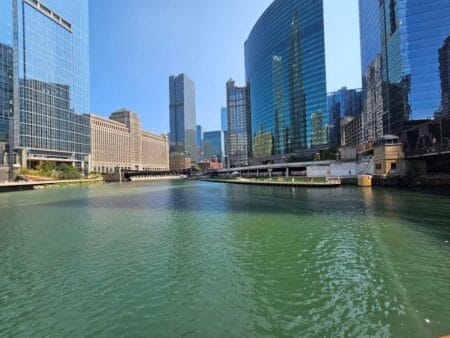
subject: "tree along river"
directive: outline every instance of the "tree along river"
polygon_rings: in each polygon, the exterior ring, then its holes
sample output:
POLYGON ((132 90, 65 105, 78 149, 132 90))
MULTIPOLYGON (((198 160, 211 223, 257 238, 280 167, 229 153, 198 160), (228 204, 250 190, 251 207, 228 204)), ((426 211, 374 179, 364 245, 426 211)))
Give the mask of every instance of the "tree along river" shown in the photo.
POLYGON ((240 336, 353 337, 438 337, 450 333, 450 197, 443 191, 414 192, 405 190, 347 187, 328 189, 246 186, 186 181, 116 184, 0 194, 0 336, 149 336, 236 337, 240 336))

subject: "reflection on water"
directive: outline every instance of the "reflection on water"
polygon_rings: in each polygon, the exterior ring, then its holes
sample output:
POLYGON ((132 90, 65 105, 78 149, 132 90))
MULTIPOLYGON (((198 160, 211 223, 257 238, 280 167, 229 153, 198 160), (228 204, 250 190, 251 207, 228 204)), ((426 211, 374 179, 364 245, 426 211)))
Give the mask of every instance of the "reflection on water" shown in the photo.
POLYGON ((430 193, 397 190, 345 188, 323 189, 242 186, 191 182, 163 182, 159 183, 114 185, 1 194, 0 206, 0 335, 141 336, 377 336, 437 337, 450 333, 450 226, 450 199, 436 191, 430 193))

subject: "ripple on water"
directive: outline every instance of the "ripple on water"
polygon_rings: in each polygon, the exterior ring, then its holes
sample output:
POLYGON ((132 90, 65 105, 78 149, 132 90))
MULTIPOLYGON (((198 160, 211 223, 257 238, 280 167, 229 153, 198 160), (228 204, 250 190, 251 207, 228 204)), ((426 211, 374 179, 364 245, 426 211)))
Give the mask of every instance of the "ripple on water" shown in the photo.
MULTIPOLYGON (((81 336, 338 336, 437 336, 450 332, 448 299, 449 289, 449 252, 442 242, 449 234, 433 208, 424 225, 414 214, 403 217, 412 197, 399 193, 386 194, 375 190, 370 194, 354 189, 320 190, 248 187, 178 182, 135 185, 115 185, 84 189, 68 189, 11 195, 0 203, 0 336, 32 335, 81 336), (18 200, 25 204, 26 213, 12 208, 18 200), (397 207, 387 210, 386 202, 397 207), (428 325, 423 318, 431 318, 428 325)), ((419 194, 412 198, 422 213, 426 213, 427 197, 419 194)), ((448 201, 442 197, 433 199, 433 205, 448 206, 448 201)))

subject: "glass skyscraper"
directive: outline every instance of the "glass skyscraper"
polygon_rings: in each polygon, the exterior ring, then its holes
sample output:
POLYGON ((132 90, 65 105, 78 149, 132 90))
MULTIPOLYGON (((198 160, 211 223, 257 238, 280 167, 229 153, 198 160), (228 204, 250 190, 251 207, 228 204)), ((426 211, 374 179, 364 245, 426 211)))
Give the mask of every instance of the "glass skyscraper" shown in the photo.
POLYGON ((221 130, 225 132, 227 132, 228 128, 227 109, 226 107, 222 107, 221 110, 221 130))
POLYGON ((196 134, 197 153, 197 161, 199 161, 203 160, 203 129, 201 125, 197 125, 196 127, 196 131, 197 135, 196 134))
POLYGON ((328 137, 330 146, 335 147, 340 145, 340 122, 343 117, 353 117, 362 113, 362 91, 359 89, 348 89, 344 87, 337 91, 327 94, 328 114, 328 137))
POLYGON ((204 132, 203 145, 204 159, 209 160, 214 156, 217 156, 218 160, 222 163, 224 163, 225 157, 225 133, 221 130, 215 131, 204 132))
MULTIPOLYGON (((8 143, 9 131, 9 119, 13 114, 13 48, 9 45, 0 42, 0 143, 4 144, 8 143)), ((0 163, 2 163, 1 158, 0 163)))
POLYGON ((184 74, 181 74, 177 76, 171 76, 169 79, 169 91, 170 105, 169 109, 170 113, 170 149, 171 153, 187 154, 194 160, 196 160, 197 154, 197 132, 196 119, 195 96, 195 87, 194 83, 189 77, 184 74))
POLYGON ((0 165, 4 165, 8 163, 9 160, 6 155, 7 145, 10 142, 9 137, 13 135, 9 131, 13 124, 10 125, 10 119, 13 115, 14 111, 13 72, 14 71, 13 64, 14 55, 13 42, 13 30, 12 1, 3 1, 0 5, 0 165))
POLYGON ((328 122, 326 87, 323 4, 321 0, 275 0, 259 19, 252 30, 245 44, 245 56, 246 76, 251 98, 252 134, 254 146, 258 149, 254 156, 268 158, 301 152, 309 148, 326 144, 327 140, 325 129, 328 122), (270 140, 274 142, 270 147, 270 140))
POLYGON ((227 144, 226 148, 229 166, 234 167, 245 166, 249 165, 251 157, 251 151, 252 147, 251 136, 250 105, 248 91, 248 87, 238 87, 235 82, 231 79, 226 83, 227 95, 228 129, 227 136, 227 144))
POLYGON ((361 54, 363 79, 364 103, 363 125, 366 139, 378 137, 382 134, 398 134, 408 120, 420 120, 447 113, 448 82, 445 74, 448 69, 448 59, 445 55, 450 34, 450 2, 446 0, 425 1, 421 0, 359 0, 361 40, 361 54))
MULTIPOLYGON (((14 119, 10 141, 14 141, 14 147, 19 154, 22 167, 32 167, 46 160, 73 163, 81 168, 86 164, 90 150, 90 135, 88 118, 82 114, 88 114, 90 109, 89 66, 89 29, 88 0, 10 0, 2 1, 1 8, 2 18, 0 36, 3 50, 12 47, 13 65, 12 77, 8 77, 13 89, 13 113, 14 119)), ((0 97, 2 110, 6 107, 2 93, 0 97)))

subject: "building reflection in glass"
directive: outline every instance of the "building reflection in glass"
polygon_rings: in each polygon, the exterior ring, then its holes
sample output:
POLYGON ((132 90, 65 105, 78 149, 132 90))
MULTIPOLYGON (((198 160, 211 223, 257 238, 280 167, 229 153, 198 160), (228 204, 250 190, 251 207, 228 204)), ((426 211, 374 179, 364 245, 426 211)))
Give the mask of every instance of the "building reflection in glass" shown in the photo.
MULTIPOLYGON (((373 101, 373 89, 381 90, 382 103, 378 103, 376 110, 369 111, 365 110, 365 114, 375 115, 374 120, 383 122, 382 130, 384 134, 398 134, 405 126, 407 120, 418 120, 431 118, 446 111, 446 104, 445 79, 445 43, 450 33, 450 2, 446 0, 425 1, 421 0, 359 0, 361 36, 361 51, 364 98, 366 102, 366 109, 370 110, 371 103, 366 101, 373 101), (369 79, 375 81, 373 77, 368 76, 377 57, 380 57, 381 78, 376 78, 377 83, 368 82, 369 79)), ((379 132, 379 124, 375 127, 368 125, 369 130, 365 130, 366 138, 373 135, 377 136, 379 132)))
POLYGON ((14 146, 19 154, 22 167, 34 166, 38 161, 51 160, 73 163, 81 168, 86 164, 90 150, 90 136, 88 120, 83 114, 90 113, 89 62, 88 0, 13 0, 8 2, 6 13, 2 3, 2 14, 9 19, 0 23, 0 38, 10 36, 13 49, 13 57, 18 57, 13 62, 14 66, 11 78, 13 86, 13 111, 14 121, 10 130, 14 138, 14 146))
POLYGON ((280 161, 293 155, 309 151, 312 146, 327 143, 326 133, 313 143, 313 113, 320 113, 322 118, 321 125, 325 128, 328 123, 328 117, 326 91, 323 4, 321 0, 277 0, 272 3, 255 24, 245 44, 246 76, 251 96, 252 136, 255 151, 253 152, 254 163, 280 161), (269 145, 273 141, 273 148, 269 145))

